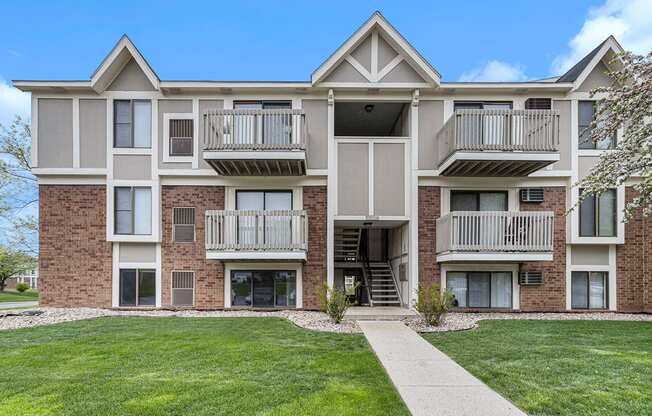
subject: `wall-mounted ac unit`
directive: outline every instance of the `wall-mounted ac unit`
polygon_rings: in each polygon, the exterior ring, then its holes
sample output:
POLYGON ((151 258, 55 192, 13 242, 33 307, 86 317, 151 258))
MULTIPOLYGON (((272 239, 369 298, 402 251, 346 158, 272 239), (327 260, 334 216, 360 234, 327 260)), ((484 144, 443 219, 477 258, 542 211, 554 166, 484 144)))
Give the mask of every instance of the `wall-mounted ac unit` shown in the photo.
POLYGON ((541 285, 543 282, 543 273, 540 271, 529 271, 525 272, 519 272, 519 285, 541 285))
POLYGON ((544 202, 544 188, 524 188, 520 190, 520 198, 521 202, 544 202))

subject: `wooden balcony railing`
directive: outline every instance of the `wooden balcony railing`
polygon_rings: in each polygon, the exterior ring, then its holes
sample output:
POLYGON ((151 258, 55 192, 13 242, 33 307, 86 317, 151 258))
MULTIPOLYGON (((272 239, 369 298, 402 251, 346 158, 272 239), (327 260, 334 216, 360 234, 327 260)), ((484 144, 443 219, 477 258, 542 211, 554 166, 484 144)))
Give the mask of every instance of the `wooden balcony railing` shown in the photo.
POLYGON ((514 151, 531 152, 558 152, 559 142, 559 113, 554 110, 493 110, 465 109, 455 111, 437 134, 437 141, 439 145, 439 166, 456 151, 497 151, 510 152, 514 151))
POLYGON ((436 245, 437 253, 454 252, 552 252, 553 248, 554 218, 554 212, 517 212, 495 211, 455 211, 440 217, 436 224, 436 245))
POLYGON ((274 210, 258 211, 236 210, 208 210, 205 215, 205 242, 207 250, 244 251, 284 251, 307 250, 308 234, 308 220, 306 211, 300 210, 274 210))
POLYGON ((203 150, 208 151, 233 150, 249 151, 270 150, 304 150, 306 137, 305 115, 303 110, 281 109, 260 110, 250 109, 235 109, 233 110, 211 110, 203 113, 203 150))

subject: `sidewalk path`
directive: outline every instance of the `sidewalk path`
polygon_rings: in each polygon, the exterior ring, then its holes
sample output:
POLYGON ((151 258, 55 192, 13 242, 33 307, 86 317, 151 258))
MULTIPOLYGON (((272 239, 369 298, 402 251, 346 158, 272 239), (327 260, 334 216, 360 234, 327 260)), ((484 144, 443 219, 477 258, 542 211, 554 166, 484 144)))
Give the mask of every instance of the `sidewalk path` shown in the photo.
POLYGON ((393 321, 357 321, 367 339, 411 413, 416 416, 426 415, 431 416, 506 416, 510 415, 525 416, 525 413, 480 381, 443 353, 434 347, 418 334, 400 322, 393 321))
POLYGON ((34 307, 38 306, 38 301, 23 301, 21 302, 0 302, 0 309, 10 309, 19 308, 30 307, 34 307))

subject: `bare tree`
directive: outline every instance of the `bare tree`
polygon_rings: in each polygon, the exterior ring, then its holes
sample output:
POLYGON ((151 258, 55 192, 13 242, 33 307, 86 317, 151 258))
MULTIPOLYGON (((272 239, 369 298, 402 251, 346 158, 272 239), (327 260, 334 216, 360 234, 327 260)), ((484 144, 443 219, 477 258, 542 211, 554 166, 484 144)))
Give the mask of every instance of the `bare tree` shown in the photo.
POLYGON ((590 134, 587 140, 597 142, 607 137, 615 137, 618 131, 623 131, 614 149, 603 153, 598 162, 589 174, 576 185, 585 190, 580 197, 580 202, 589 195, 599 195, 607 190, 624 184, 630 179, 635 178, 633 187, 637 193, 633 200, 627 201, 624 218, 627 222, 640 207, 646 216, 652 214, 652 52, 642 56, 626 52, 615 57, 614 63, 619 69, 608 74, 614 81, 613 86, 597 88, 590 93, 598 98, 594 119, 589 127, 590 134))

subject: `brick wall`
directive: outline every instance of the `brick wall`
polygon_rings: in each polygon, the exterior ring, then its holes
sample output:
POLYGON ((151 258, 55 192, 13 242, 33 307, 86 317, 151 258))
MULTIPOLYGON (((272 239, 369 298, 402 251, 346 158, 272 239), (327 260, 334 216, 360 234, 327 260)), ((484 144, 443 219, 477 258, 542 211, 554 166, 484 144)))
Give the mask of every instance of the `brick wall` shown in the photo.
POLYGON ((224 308, 224 268, 222 262, 214 260, 206 260, 206 255, 204 235, 204 215, 206 210, 213 209, 224 209, 224 186, 162 186, 161 196, 162 200, 162 242, 161 246, 162 266, 162 307, 171 307, 171 282, 172 270, 187 270, 195 272, 195 307, 199 309, 209 309, 224 308), (195 207, 196 229, 196 238, 194 243, 181 243, 172 241, 172 212, 174 207, 195 207))
POLYGON ((520 211, 551 211, 555 212, 554 231, 554 246, 553 261, 541 262, 525 262, 521 264, 520 271, 544 271, 544 284, 539 286, 520 286, 520 309, 524 311, 561 311, 566 309, 565 297, 566 273, 566 191, 564 187, 546 187, 544 191, 544 203, 532 203, 520 202, 520 211))
POLYGON ((303 305, 304 309, 319 309, 318 291, 322 288, 326 281, 326 275, 327 271, 326 264, 327 222, 327 188, 324 186, 305 186, 303 189, 303 207, 307 212, 309 224, 308 237, 308 246, 307 259, 303 268, 303 305))
POLYGON ((102 185, 39 185, 39 192, 39 301, 41 306, 60 307, 111 307, 112 279, 112 244, 106 241, 106 188, 102 185))
POLYGON ((430 186, 419 186, 418 191, 418 229, 419 281, 440 282, 440 267, 436 260, 436 221, 440 214, 440 187, 430 186))
MULTIPOLYGON (((617 245, 616 251, 617 289, 617 307, 620 312, 652 312, 652 217, 645 218, 640 209, 625 226, 625 245, 617 245)), ((626 200, 630 202, 637 194, 632 187, 626 187, 626 200)))

